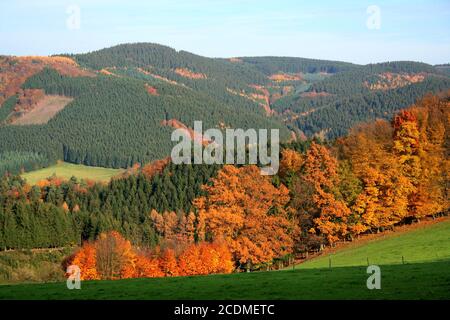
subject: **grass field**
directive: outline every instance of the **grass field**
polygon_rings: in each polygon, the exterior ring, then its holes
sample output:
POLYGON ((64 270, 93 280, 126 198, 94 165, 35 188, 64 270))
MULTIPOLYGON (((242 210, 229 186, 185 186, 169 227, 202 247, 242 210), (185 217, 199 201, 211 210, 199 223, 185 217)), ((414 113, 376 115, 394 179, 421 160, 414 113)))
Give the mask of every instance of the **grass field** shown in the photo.
POLYGON ((442 260, 450 260, 450 219, 446 221, 418 229, 410 232, 398 234, 393 233, 381 238, 359 244, 357 243, 348 248, 340 250, 336 253, 323 256, 307 261, 297 266, 299 268, 328 268, 330 260, 333 267, 362 266, 367 266, 367 259, 372 264, 386 265, 389 264, 401 264, 403 258, 406 263, 413 263, 430 262, 442 260))
POLYGON ((290 270, 205 276, 150 279, 137 279, 113 281, 92 281, 82 282, 80 290, 68 290, 64 282, 55 283, 10 285, 0 286, 0 299, 450 299, 450 220, 402 234, 392 236, 347 249, 335 254, 331 260, 336 262, 332 268, 328 268, 328 257, 321 257, 290 270), (366 273, 367 255, 381 266, 381 290, 367 290, 366 282, 369 275, 366 273), (402 253, 407 258, 405 264, 400 263, 402 253), (413 258, 419 262, 412 262, 413 258))
POLYGON ((226 275, 215 275, 198 277, 118 280, 114 281, 95 281, 81 282, 81 290, 68 290, 65 283, 14 285, 0 286, 0 299, 194 299, 338 299, 450 299, 450 261, 429 263, 381 266, 381 290, 367 290, 366 283, 368 275, 365 267, 345 267, 329 269, 306 269, 291 271, 281 271, 226 275))
POLYGON ((34 184, 40 180, 47 178, 55 174, 58 177, 62 178, 69 179, 73 176, 80 179, 89 179, 97 181, 101 181, 105 182, 110 180, 114 176, 124 171, 123 169, 117 169, 97 167, 93 167, 62 162, 49 167, 34 171, 22 174, 22 177, 27 180, 27 183, 34 184))

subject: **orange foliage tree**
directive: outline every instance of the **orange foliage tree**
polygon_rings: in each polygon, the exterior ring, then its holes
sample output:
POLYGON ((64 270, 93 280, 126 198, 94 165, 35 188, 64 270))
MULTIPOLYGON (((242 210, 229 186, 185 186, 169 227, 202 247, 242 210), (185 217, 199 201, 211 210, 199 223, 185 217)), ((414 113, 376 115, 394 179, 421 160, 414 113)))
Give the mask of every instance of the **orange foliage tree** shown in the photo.
POLYGON ((343 141, 345 158, 350 159, 354 172, 361 180, 363 184, 363 190, 356 200, 351 210, 361 217, 363 224, 369 229, 378 229, 388 228, 403 220, 408 215, 408 197, 414 188, 409 179, 403 174, 400 163, 394 151, 394 144, 393 140, 394 132, 392 126, 386 121, 379 120, 371 124, 361 126, 352 131, 348 138, 343 141))
POLYGON ((134 276, 136 260, 137 258, 130 242, 122 237, 117 231, 112 231, 107 233, 102 233, 99 238, 95 243, 97 264, 97 271, 102 278, 107 279, 132 278, 134 276))
POLYGON ((283 149, 281 152, 281 157, 279 171, 279 175, 280 177, 286 185, 290 186, 294 177, 298 174, 301 168, 304 161, 303 156, 299 153, 294 150, 290 149, 283 149))
POLYGON ((96 254, 96 250, 95 246, 89 243, 85 243, 82 248, 75 253, 72 259, 71 264, 76 265, 80 268, 80 280, 93 280, 100 279, 100 276, 97 271, 96 254))
POLYGON ((120 279, 142 277, 167 277, 187 275, 196 275, 216 273, 229 273, 233 271, 234 264, 231 253, 226 243, 222 242, 203 242, 198 244, 192 243, 183 248, 177 257, 175 250, 167 247, 160 255, 135 249, 128 240, 124 239, 119 233, 113 231, 106 233, 102 233, 94 243, 86 242, 75 254, 64 261, 64 268, 71 264, 80 267, 82 280, 109 279, 120 279))
POLYGON ((164 275, 167 276, 176 276, 180 275, 177 258, 176 257, 175 252, 173 249, 167 248, 163 253, 161 257, 160 262, 161 269, 164 275))
POLYGON ((412 118, 409 122, 403 121, 398 125, 398 137, 403 138, 405 132, 412 126, 418 130, 414 132, 412 143, 406 140, 406 148, 400 149, 403 161, 406 156, 404 166, 416 189, 410 196, 410 215, 415 218, 421 218, 428 215, 433 215, 445 210, 450 204, 449 200, 448 185, 450 162, 448 155, 448 146, 447 148, 450 117, 450 102, 438 98, 433 96, 427 96, 414 107, 409 110, 412 118), (417 168, 415 172, 410 171, 417 168))
POLYGON ((318 210, 317 216, 313 219, 314 223, 314 227, 311 232, 323 234, 329 243, 333 243, 339 239, 345 237, 348 233, 348 219, 350 215, 350 210, 343 201, 336 198, 333 192, 338 182, 337 161, 330 153, 326 147, 313 142, 307 152, 304 167, 304 173, 302 177, 304 181, 312 186, 313 193, 312 198, 315 206, 318 210))
POLYGON ((164 275, 160 267, 160 263, 159 259, 155 258, 148 257, 144 255, 141 254, 136 256, 134 276, 132 277, 140 278, 144 278, 163 277, 164 275))
POLYGON ((166 242, 172 242, 176 241, 180 243, 189 243, 194 241, 196 217, 194 213, 190 212, 189 214, 182 214, 178 215, 174 212, 165 212, 161 214, 153 209, 150 213, 150 217, 160 238, 166 242))
POLYGON ((342 140, 345 159, 350 159, 354 172, 363 181, 363 191, 358 197, 353 207, 355 213, 361 215, 363 223, 368 228, 377 230, 390 227, 410 217, 417 218, 435 214, 448 208, 449 203, 446 191, 446 181, 448 181, 448 159, 445 152, 446 135, 448 131, 449 102, 433 97, 427 96, 414 107, 399 112, 395 117, 391 125, 385 121, 378 120, 374 123, 361 126, 352 131, 348 137, 342 140))
POLYGON ((213 243, 203 242, 202 243, 189 245, 182 253, 179 257, 179 268, 181 275, 194 275, 201 274, 224 273, 229 273, 233 271, 234 267, 231 254, 226 244, 217 242, 213 243))
POLYGON ((143 174, 149 178, 150 178, 157 174, 161 173, 170 161, 170 158, 164 158, 166 159, 156 160, 143 166, 142 171, 143 174))
POLYGON ((207 195, 193 200, 198 212, 200 226, 204 226, 204 230, 199 230, 198 234, 204 234, 206 239, 225 240, 233 254, 234 260, 249 268, 254 264, 268 263, 275 258, 283 256, 292 252, 293 240, 292 236, 295 230, 295 226, 289 218, 288 213, 285 207, 289 199, 289 190, 282 185, 278 188, 273 185, 269 177, 260 175, 259 169, 252 165, 239 168, 227 164, 219 173, 217 177, 212 179, 212 184, 203 187, 207 195))

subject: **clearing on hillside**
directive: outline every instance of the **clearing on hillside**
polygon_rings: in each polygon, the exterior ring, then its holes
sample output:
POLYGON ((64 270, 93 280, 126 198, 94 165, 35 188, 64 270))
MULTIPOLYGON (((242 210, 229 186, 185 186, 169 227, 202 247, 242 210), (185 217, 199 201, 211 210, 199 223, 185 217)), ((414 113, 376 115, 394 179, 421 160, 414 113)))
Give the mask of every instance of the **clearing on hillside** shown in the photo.
POLYGON ((124 172, 124 169, 117 169, 98 167, 93 167, 62 162, 55 165, 34 171, 22 174, 22 178, 26 179, 29 184, 34 185, 39 181, 55 175, 58 177, 65 179, 69 179, 73 176, 79 179, 88 179, 96 181, 104 182, 108 182, 112 177, 124 172))
POLYGON ((32 110, 24 114, 20 117, 15 119, 11 124, 18 125, 45 124, 74 99, 65 96, 51 95, 46 95, 40 100, 32 110))

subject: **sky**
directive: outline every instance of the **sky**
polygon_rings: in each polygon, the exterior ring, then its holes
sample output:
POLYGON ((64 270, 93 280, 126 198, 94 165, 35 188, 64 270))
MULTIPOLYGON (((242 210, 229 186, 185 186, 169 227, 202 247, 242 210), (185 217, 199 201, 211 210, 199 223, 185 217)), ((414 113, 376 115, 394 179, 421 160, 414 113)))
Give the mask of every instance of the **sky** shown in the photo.
POLYGON ((399 60, 412 60, 435 64, 450 62, 450 0, 412 0, 404 1, 366 0, 342 1, 282 0, 148 0, 144 1, 130 0, 125 1, 111 0, 0 0, 0 55, 47 55, 65 53, 83 53, 123 43, 152 42, 210 57, 265 56, 291 56, 345 61, 363 64, 399 60))

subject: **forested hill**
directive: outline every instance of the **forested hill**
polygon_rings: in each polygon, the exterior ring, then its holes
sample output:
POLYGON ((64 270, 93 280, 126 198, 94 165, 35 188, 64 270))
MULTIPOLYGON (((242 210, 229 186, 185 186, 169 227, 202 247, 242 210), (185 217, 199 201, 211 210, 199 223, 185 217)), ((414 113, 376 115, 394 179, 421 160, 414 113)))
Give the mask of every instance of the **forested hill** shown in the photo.
POLYGON ((0 57, 0 171, 16 172, 23 168, 29 170, 62 160, 89 165, 109 167, 128 167, 136 163, 144 163, 168 156, 172 146, 170 135, 172 130, 167 121, 192 128, 194 120, 202 120, 205 128, 279 128, 282 140, 287 141, 295 133, 297 138, 316 136, 331 139, 346 134, 349 128, 360 122, 380 118, 390 119, 397 110, 407 107, 428 92, 434 93, 450 89, 450 78, 443 69, 416 62, 392 62, 362 66, 345 62, 285 57, 257 57, 209 58, 151 43, 121 45, 84 54, 67 54, 50 57, 0 57))
POLYGON ((169 47, 150 43, 140 43, 136 44, 125 44, 84 54, 71 55, 80 65, 99 70, 111 67, 124 68, 137 67, 152 70, 165 70, 168 75, 174 76, 176 68, 185 68, 195 73, 202 74, 213 80, 225 82, 230 85, 243 84, 267 84, 271 81, 266 77, 279 72, 296 73, 302 72, 307 73, 325 72, 332 73, 350 70, 357 66, 352 64, 343 62, 298 58, 267 57, 219 59, 207 58, 184 51, 177 51, 169 47))
POLYGON ((344 62, 302 58, 290 57, 275 57, 247 57, 237 58, 244 62, 253 66, 258 70, 268 76, 281 72, 290 73, 319 73, 317 72, 334 73, 356 69, 361 66, 344 62))
MULTIPOLYGON (((253 83, 257 84, 266 83, 267 78, 257 70, 246 65, 238 64, 225 60, 212 59, 193 54, 185 51, 177 51, 169 47, 156 44, 146 43, 141 43, 137 44, 125 44, 85 54, 80 54, 72 56, 79 64, 97 70, 113 67, 120 68, 142 68, 149 72, 156 71, 157 74, 172 77, 177 76, 176 69, 188 69, 192 74, 191 78, 195 79, 195 75, 204 75, 208 79, 221 82, 233 86, 238 84, 245 85, 253 83)), ((183 78, 179 73, 178 77, 183 78)))
POLYGON ((121 45, 89 53, 71 56, 81 65, 98 70, 106 69, 116 73, 138 69, 137 73, 140 78, 145 71, 149 75, 161 75, 168 79, 199 90, 220 100, 229 101, 231 93, 256 101, 267 111, 281 119, 284 124, 301 136, 319 135, 323 138, 333 138, 346 134, 349 128, 360 122, 382 118, 390 119, 395 112, 413 103, 428 92, 436 93, 450 88, 449 75, 446 69, 441 67, 413 61, 397 61, 374 64, 360 65, 345 62, 289 57, 236 57, 225 59, 214 59, 203 57, 156 44, 140 43, 121 45))

